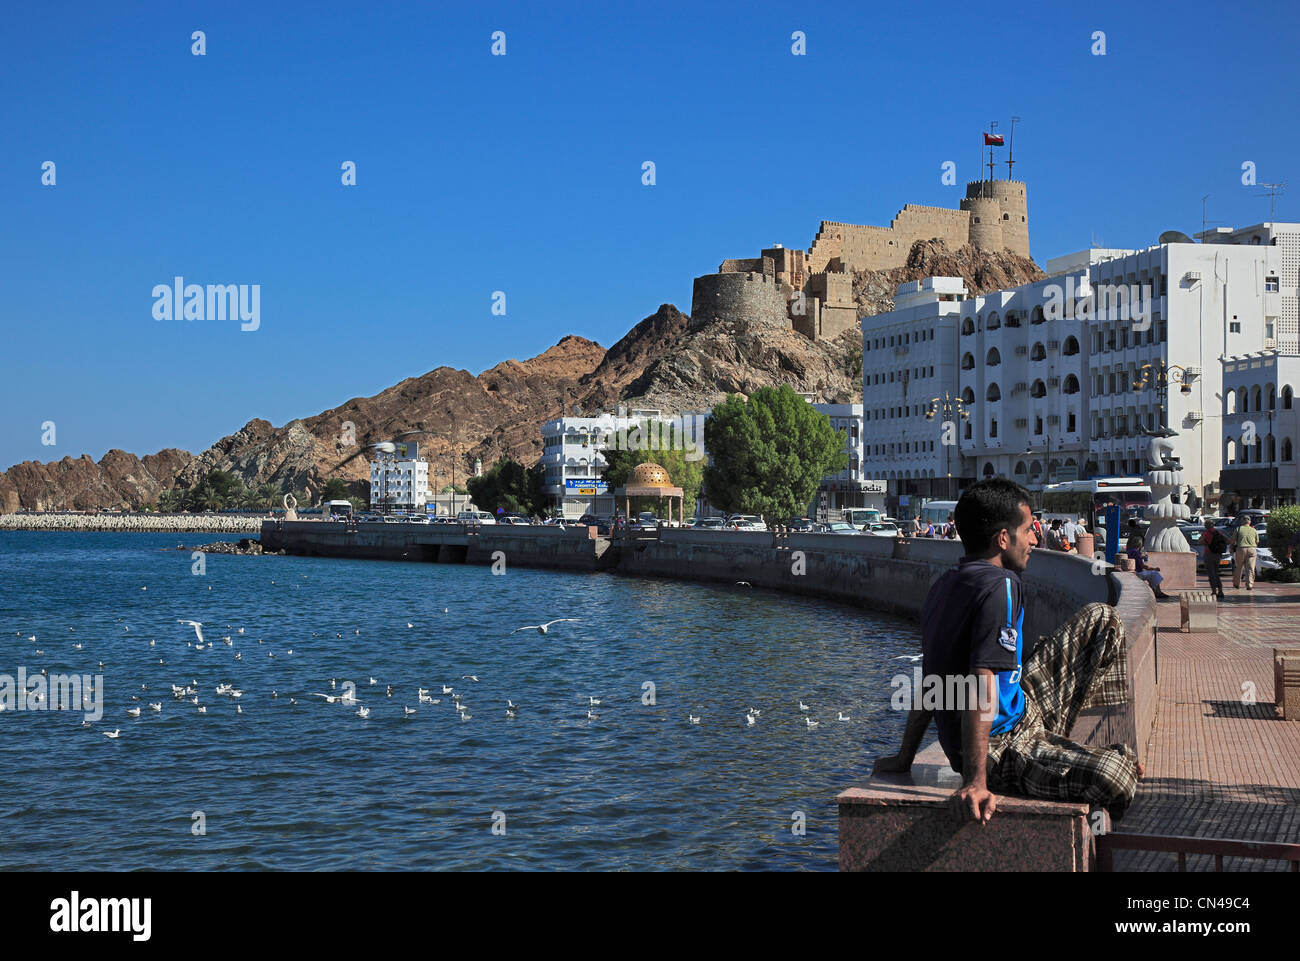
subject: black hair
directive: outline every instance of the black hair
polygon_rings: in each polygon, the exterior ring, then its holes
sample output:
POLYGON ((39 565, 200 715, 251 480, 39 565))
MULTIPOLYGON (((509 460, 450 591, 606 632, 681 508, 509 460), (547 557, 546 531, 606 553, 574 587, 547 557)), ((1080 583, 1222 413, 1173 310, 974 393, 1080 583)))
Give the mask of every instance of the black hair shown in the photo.
POLYGON ((1024 487, 1007 478, 991 478, 977 483, 965 491, 955 507, 954 516, 959 536, 967 555, 982 556, 989 550, 1001 530, 1007 529, 1013 539, 1022 519, 1021 504, 1032 507, 1029 493, 1024 487))

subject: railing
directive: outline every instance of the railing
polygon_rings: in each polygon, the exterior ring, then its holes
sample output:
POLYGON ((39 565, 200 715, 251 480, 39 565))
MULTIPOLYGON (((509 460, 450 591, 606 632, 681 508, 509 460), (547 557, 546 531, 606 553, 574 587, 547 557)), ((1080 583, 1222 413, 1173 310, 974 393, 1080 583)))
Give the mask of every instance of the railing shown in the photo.
POLYGON ((1186 872, 1186 855, 1214 855, 1216 872, 1223 872, 1223 857, 1233 857, 1288 861, 1291 873, 1300 873, 1300 844, 1175 836, 1110 833, 1098 836, 1096 842, 1097 870, 1112 872, 1114 852, 1118 850, 1152 851, 1178 854, 1178 871, 1186 872))

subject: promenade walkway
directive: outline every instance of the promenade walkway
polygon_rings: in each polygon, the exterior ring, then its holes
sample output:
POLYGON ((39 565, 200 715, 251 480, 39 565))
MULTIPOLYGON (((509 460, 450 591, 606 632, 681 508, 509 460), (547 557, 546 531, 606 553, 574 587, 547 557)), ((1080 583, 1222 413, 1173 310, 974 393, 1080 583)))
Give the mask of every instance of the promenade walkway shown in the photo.
MULTIPOLYGON (((1300 585, 1256 584, 1254 591, 1233 590, 1228 580, 1226 600, 1219 605, 1219 633, 1183 634, 1180 630, 1178 603, 1164 602, 1158 606, 1158 698, 1154 731, 1142 756, 1147 774, 1126 817, 1114 827, 1119 832, 1300 843, 1300 722, 1279 720, 1274 707, 1272 647, 1300 646, 1300 585)), ((1133 871, 1177 870, 1175 854, 1117 851, 1114 869, 1133 871)), ((1286 863, 1227 857, 1224 871, 1288 871, 1286 863)), ((1213 871, 1214 857, 1190 855, 1187 859, 1187 871, 1213 871)))

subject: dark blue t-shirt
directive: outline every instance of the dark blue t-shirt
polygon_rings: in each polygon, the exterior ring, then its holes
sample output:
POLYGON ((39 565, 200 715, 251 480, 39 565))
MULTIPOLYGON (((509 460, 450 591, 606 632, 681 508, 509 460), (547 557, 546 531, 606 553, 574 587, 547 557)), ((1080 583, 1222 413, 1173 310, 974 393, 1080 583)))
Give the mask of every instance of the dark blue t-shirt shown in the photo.
MULTIPOLYGON (((976 669, 988 669, 996 674, 998 693, 998 711, 989 736, 1011 731, 1024 713, 1024 697, 1020 685, 1023 648, 1023 606, 1019 574, 977 558, 963 558, 958 567, 942 575, 931 587, 922 612, 923 675, 927 678, 965 677, 973 675, 976 669)), ((939 740, 954 770, 962 771, 961 710, 946 697, 934 714, 939 740)), ((944 692, 960 689, 958 685, 944 683, 944 692)))

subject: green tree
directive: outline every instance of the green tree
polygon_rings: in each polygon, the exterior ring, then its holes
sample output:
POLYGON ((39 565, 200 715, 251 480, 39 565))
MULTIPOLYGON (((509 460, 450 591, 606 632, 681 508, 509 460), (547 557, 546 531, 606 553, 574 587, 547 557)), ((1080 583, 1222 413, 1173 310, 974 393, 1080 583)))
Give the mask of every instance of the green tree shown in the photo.
POLYGON ((326 482, 322 490, 321 496, 322 502, 332 500, 340 500, 347 499, 349 495, 349 491, 346 482, 339 478, 333 478, 326 482))
POLYGON ((704 470, 704 484, 711 503, 724 511, 757 514, 774 521, 801 514, 810 503, 824 476, 844 469, 848 464, 845 432, 832 429, 828 416, 816 410, 786 384, 778 388, 760 388, 747 399, 735 394, 714 409, 705 426, 705 446, 714 462, 704 470))
POLYGON ((545 509, 544 468, 540 463, 532 468, 528 468, 504 455, 489 469, 480 476, 469 478, 467 482, 468 492, 476 506, 481 510, 492 512, 501 509, 507 512, 528 515, 542 514, 545 509))
MULTIPOLYGON (((672 484, 683 489, 683 513, 688 518, 693 515, 696 501, 703 485, 705 462, 703 457, 691 460, 686 457, 687 451, 680 449, 655 449, 640 447, 634 450, 608 448, 601 451, 607 465, 604 477, 611 491, 625 486, 632 471, 638 464, 649 462, 657 463, 667 471, 672 484)), ((655 498, 634 498, 632 506, 633 515, 642 510, 650 510, 665 518, 673 505, 655 498)), ((650 432, 644 429, 643 436, 650 432)))
POLYGON ((1300 506, 1292 505, 1274 508, 1270 513, 1267 524, 1268 545, 1278 563, 1285 563, 1291 539, 1300 527, 1300 506))

